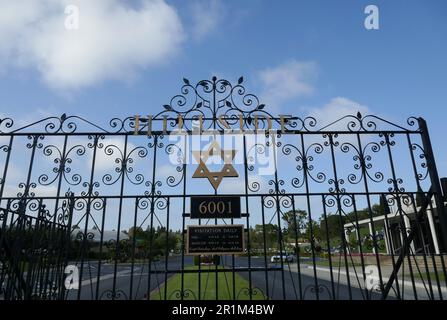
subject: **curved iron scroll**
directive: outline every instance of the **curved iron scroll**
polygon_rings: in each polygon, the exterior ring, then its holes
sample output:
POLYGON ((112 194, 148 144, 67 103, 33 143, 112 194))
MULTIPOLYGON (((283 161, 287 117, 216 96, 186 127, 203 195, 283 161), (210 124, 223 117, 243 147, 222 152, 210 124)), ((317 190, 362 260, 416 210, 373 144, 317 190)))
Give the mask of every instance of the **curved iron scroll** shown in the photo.
MULTIPOLYGON (((203 129, 213 129, 240 128, 242 124, 243 129, 267 129, 273 122, 279 126, 283 124, 286 130, 297 130, 305 132, 345 131, 350 132, 373 132, 383 130, 414 132, 418 130, 418 118, 410 117, 407 121, 406 126, 399 125, 375 115, 363 115, 359 112, 355 115, 347 115, 329 124, 318 125, 317 120, 312 116, 302 117, 291 116, 283 119, 279 116, 275 116, 266 111, 266 107, 255 94, 248 92, 244 85, 244 78, 240 77, 234 85, 228 80, 213 77, 209 80, 201 80, 194 84, 188 79, 184 78, 179 94, 174 95, 167 104, 162 105, 164 110, 150 117, 153 122, 166 121, 167 129, 175 129, 179 124, 178 116, 190 120, 183 123, 184 129, 192 129, 192 120, 203 118, 203 129), (226 121, 227 125, 222 124, 222 118, 226 121)), ((112 118, 106 126, 97 124, 77 115, 68 115, 64 113, 60 117, 55 116, 47 117, 23 126, 14 126, 14 119, 6 117, 0 120, 0 134, 15 134, 31 132, 40 132, 44 134, 62 134, 85 133, 110 134, 129 133, 135 130, 135 115, 124 118, 112 118)), ((143 117, 139 120, 143 125, 149 120, 143 117)))

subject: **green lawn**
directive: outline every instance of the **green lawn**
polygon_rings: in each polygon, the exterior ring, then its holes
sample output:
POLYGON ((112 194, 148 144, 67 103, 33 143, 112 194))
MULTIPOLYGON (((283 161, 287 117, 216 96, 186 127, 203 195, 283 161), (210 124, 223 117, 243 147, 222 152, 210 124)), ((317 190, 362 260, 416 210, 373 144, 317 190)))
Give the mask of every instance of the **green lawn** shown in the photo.
MULTIPOLYGON (((421 279, 420 280, 428 281, 427 273, 426 271, 422 271, 422 278, 421 276, 418 272, 413 270, 413 275, 415 280, 421 279)), ((445 285, 445 277, 442 271, 438 271, 437 273, 439 278, 439 281, 443 281, 441 283, 441 287, 445 285)), ((436 286, 436 276, 435 272, 429 272, 430 279, 433 285, 436 286)), ((411 277, 409 273, 407 271, 407 275, 409 279, 411 277)))
MULTIPOLYGON (((184 273, 184 300, 216 300, 216 273, 200 273, 201 282, 200 299, 198 290, 199 280, 199 273, 184 273)), ((233 295, 233 276, 231 272, 218 272, 218 300, 250 300, 248 292, 249 282, 236 273, 235 276, 235 298, 233 295)), ((175 274, 167 280, 167 294, 166 296, 168 300, 180 300, 179 294, 181 287, 181 274, 175 274)), ((163 300, 165 292, 165 285, 163 282, 158 290, 151 292, 151 299, 156 300, 163 300)), ((265 299, 262 293, 256 289, 252 295, 252 300, 263 300, 265 299)), ((200 270, 206 270, 208 269, 215 270, 215 266, 202 266, 200 270)), ((197 265, 186 268, 190 270, 198 270, 197 265)))

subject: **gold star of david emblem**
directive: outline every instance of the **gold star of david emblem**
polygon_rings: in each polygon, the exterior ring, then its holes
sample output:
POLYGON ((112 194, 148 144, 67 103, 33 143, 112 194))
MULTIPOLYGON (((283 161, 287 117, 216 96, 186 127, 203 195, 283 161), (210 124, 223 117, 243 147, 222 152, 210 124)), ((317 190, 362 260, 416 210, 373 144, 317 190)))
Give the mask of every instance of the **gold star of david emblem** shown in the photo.
POLYGON ((221 182, 224 177, 238 177, 238 174, 232 164, 232 162, 236 154, 237 150, 222 150, 218 142, 215 139, 210 145, 206 151, 194 151, 192 152, 195 159, 198 163, 198 166, 194 173, 192 177, 195 178, 207 178, 215 190, 217 190, 221 182), (206 164, 208 158, 215 155, 219 155, 223 161, 224 165, 221 171, 214 172, 209 170, 206 164))

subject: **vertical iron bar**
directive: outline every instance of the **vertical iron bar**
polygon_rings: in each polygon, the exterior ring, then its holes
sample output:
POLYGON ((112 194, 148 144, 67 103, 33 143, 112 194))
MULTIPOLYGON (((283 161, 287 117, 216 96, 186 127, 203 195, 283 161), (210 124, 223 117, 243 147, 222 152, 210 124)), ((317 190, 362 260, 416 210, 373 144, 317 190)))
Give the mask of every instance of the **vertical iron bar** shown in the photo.
POLYGON ((152 259, 153 239, 154 235, 153 224, 155 208, 155 196, 156 188, 155 184, 156 182, 155 177, 157 157, 158 140, 159 136, 154 134, 154 157, 152 171, 151 195, 150 218, 150 222, 149 249, 148 264, 149 262, 148 269, 148 279, 147 296, 147 300, 150 300, 151 285, 152 267, 152 259))
POLYGON ((275 132, 270 136, 272 137, 273 155, 274 164, 275 172, 274 176, 275 178, 274 183, 275 181, 275 194, 276 210, 278 229, 278 239, 280 250, 280 255, 279 253, 281 268, 282 292, 284 301, 286 299, 285 280, 284 269, 283 248, 283 244, 281 224, 281 218, 280 193, 279 187, 278 170, 276 152, 276 145, 275 132))
MULTIPOLYGON (((92 138, 94 139, 93 148, 93 154, 88 187, 86 209, 85 218, 84 233, 82 241, 82 245, 80 247, 81 252, 80 253, 80 269, 79 276, 82 281, 83 276, 85 259, 85 253, 87 242, 88 230, 88 226, 90 214, 94 184, 93 179, 94 179, 96 160, 97 145, 100 137, 96 135, 92 138)), ((82 286, 80 286, 78 291, 77 300, 80 300, 81 296, 82 286)), ((101 230, 101 238, 104 231, 105 230, 101 230)), ((81 222, 82 218, 78 221, 81 222)))
MULTIPOLYGON (((319 300, 319 285, 317 273, 317 269, 315 255, 315 245, 313 237, 312 218, 311 208, 310 201, 310 189, 308 177, 309 174, 308 171, 309 168, 307 164, 303 166, 303 176, 305 187, 306 198, 307 210, 309 227, 310 235, 309 233, 310 238, 309 240, 311 245, 312 259, 313 271, 316 299, 319 300)), ((301 148, 302 146, 301 152, 304 158, 306 154, 305 143, 303 134, 300 135, 301 141, 301 148)))
MULTIPOLYGON (((408 235, 404 219, 405 212, 403 210, 401 200, 401 195, 399 195, 399 189, 397 177, 394 163, 391 148, 390 134, 386 133, 384 135, 385 141, 387 148, 391 171, 396 202, 397 202, 398 210, 401 222, 401 228, 404 228, 405 231, 403 233, 404 242, 408 242, 408 235)), ((403 298, 400 293, 400 287, 397 275, 396 276, 396 288, 398 295, 399 299, 403 298)), ((405 291, 405 286, 402 282, 402 296, 405 291)), ((408 253, 408 257, 409 264, 411 263, 409 257, 411 250, 411 245, 408 253)), ((426 255, 424 251, 424 261, 426 261, 426 255)), ((411 229, 411 223, 410 225, 410 231, 411 229)), ((407 217, 408 221, 410 219, 407 217)), ((431 289, 431 284, 430 287, 431 289)))
MULTIPOLYGON (((381 262, 378 253, 379 253, 377 241, 375 235, 375 228, 374 224, 372 207, 370 195, 369 185, 367 180, 368 174, 366 166, 363 160, 361 163, 362 176, 363 174, 364 187, 366 195, 367 204, 368 210, 369 222, 371 225, 372 232, 374 233, 373 238, 373 244, 378 271, 380 288, 382 291, 384 287, 381 262)), ((360 159, 365 159, 365 154, 364 156, 363 148, 359 133, 356 133, 360 159)), ((386 215, 385 218, 386 220, 386 215)))
MULTIPOLYGON (((357 231, 356 233, 357 237, 357 240, 359 244, 359 251, 361 260, 361 264, 363 277, 363 282, 366 283, 365 263, 364 260, 363 251, 360 234, 360 227, 358 222, 359 220, 356 202, 355 195, 352 195, 353 206, 356 226, 355 227, 357 231)), ((370 298, 368 289, 367 289, 365 285, 365 290, 366 300, 369 300, 370 298)), ((355 266, 353 263, 353 268, 355 271, 355 266)))
MULTIPOLYGON (((384 216, 387 232, 387 237, 389 245, 389 249, 391 253, 391 257, 392 263, 393 268, 392 274, 395 279, 399 279, 397 273, 394 269, 396 265, 395 257, 394 252, 394 245, 392 235, 392 233, 390 229, 391 226, 388 221, 388 216, 390 212, 385 194, 382 194, 380 200, 381 205, 384 209, 384 216)), ((413 288, 415 295, 416 301, 417 299, 417 295, 416 290, 414 285, 413 288)))
POLYGON ((188 139, 185 135, 184 147, 183 151, 184 156, 183 163, 183 185, 182 208, 182 221, 181 238, 182 236, 181 243, 181 295, 180 297, 183 302, 184 292, 184 278, 185 256, 185 220, 186 202, 187 180, 187 176, 186 172, 187 168, 187 161, 188 147, 189 149, 188 143, 188 139))
POLYGON ((445 210, 444 203, 442 196, 442 191, 439 177, 430 138, 426 121, 422 118, 418 118, 419 129, 421 133, 421 137, 425 155, 426 161, 427 166, 434 194, 436 207, 438 214, 440 225, 442 232, 441 238, 443 245, 444 250, 447 250, 447 218, 445 210))
POLYGON ((248 269, 249 269, 248 273, 249 279, 249 297, 251 301, 252 299, 252 288, 251 259, 251 246, 250 231, 249 233, 250 227, 250 223, 249 219, 250 215, 249 204, 247 195, 249 191, 248 190, 248 163, 247 156, 246 137, 244 133, 243 135, 243 141, 244 163, 244 177, 245 181, 244 186, 246 210, 247 216, 246 215, 247 238, 247 242, 248 264, 248 269))
POLYGON ((341 203, 341 199, 340 194, 344 194, 343 193, 340 187, 339 182, 337 170, 334 147, 335 143, 333 139, 334 138, 333 134, 328 134, 331 153, 332 166, 334 175, 334 189, 338 213, 340 226, 342 227, 340 236, 343 248, 344 261, 345 265, 347 283, 349 296, 349 299, 352 300, 352 290, 350 280, 350 275, 347 257, 347 245, 343 228, 343 224, 342 213, 343 211, 341 203))
POLYGON ((0 185, 0 199, 4 198, 3 197, 4 188, 6 184, 6 180, 9 164, 11 153, 14 136, 12 135, 11 134, 7 151, 7 154, 5 162, 5 166, 3 171, 3 175, 1 180, 2 182, 0 185))
POLYGON ((169 248, 169 225, 170 205, 170 198, 166 198, 167 204, 167 209, 166 207, 167 212, 166 223, 166 241, 165 260, 164 281, 164 300, 167 300, 168 282, 168 268, 169 248))
MULTIPOLYGON (((411 140, 410 134, 408 132, 406 135, 409 149, 412 166, 415 180, 417 188, 417 192, 421 192, 422 188, 420 184, 420 180, 419 175, 417 169, 415 158, 413 151, 413 146, 411 140)), ((415 297, 416 301, 418 299, 417 295, 417 291, 415 285, 414 275, 412 263, 411 262, 409 258, 409 264, 410 276, 412 281, 413 293, 415 297)), ((416 215, 417 213, 417 203, 416 203, 414 198, 412 198, 413 208, 413 209, 416 215)), ((423 195, 419 193, 415 195, 417 200, 417 195, 423 196, 423 195)), ((416 225, 420 223, 416 220, 416 225)))
MULTIPOLYGON (((53 237, 56 230, 57 217, 57 213, 60 197, 60 192, 62 183, 62 179, 64 172, 65 168, 66 154, 68 135, 66 133, 64 136, 63 148, 60 161, 59 168, 59 175, 56 194, 56 199, 54 207, 53 223, 51 228, 50 235, 50 241, 54 241, 53 237)), ((47 262, 46 277, 45 282, 45 286, 49 280, 52 284, 54 281, 54 277, 56 272, 53 270, 50 280, 49 279, 51 264, 47 262)))
POLYGON ((128 135, 125 135, 122 169, 121 175, 120 191, 119 204, 118 217, 117 236, 115 256, 114 272, 112 290, 112 300, 116 299, 115 298, 116 292, 116 279, 117 275, 118 259, 120 255, 120 240, 122 212, 123 202, 123 197, 125 181, 127 166, 128 157, 127 153, 128 141, 128 135))
MULTIPOLYGON (((295 251, 297 259, 297 270, 298 276, 299 292, 300 300, 302 300, 302 282, 301 275, 300 260, 298 235, 299 231, 298 220, 297 222, 295 203, 295 198, 292 194, 291 198, 292 202, 292 207, 294 222, 293 220, 294 225, 295 241, 295 251)), ((296 289, 295 291, 295 297, 296 295, 296 289)))
POLYGON ((328 218, 325 197, 326 199, 327 195, 322 195, 323 213, 325 225, 326 233, 326 237, 328 253, 329 265, 331 282, 332 298, 334 300, 336 300, 335 287, 333 271, 332 255, 330 242, 329 233, 328 222, 328 218))
POLYGON ((98 300, 99 298, 100 279, 102 263, 103 251, 104 230, 105 222, 105 216, 106 210, 107 198, 103 198, 102 218, 100 234, 100 240, 99 255, 97 271, 97 276, 96 291, 95 300, 98 300))
MULTIPOLYGON (((432 285, 432 281, 428 264, 428 262, 426 254, 425 245, 424 246, 425 241, 423 237, 424 233, 419 223, 418 225, 418 229, 421 239, 423 243, 424 260, 424 264, 426 271, 428 284, 429 284, 430 293, 433 300, 435 299, 435 298, 432 285)), ((434 260, 434 258, 432 261, 434 268, 435 277, 439 291, 440 296, 442 297, 442 294, 440 290, 440 285, 438 275, 436 271, 436 264, 434 260)), ((429 204, 430 209, 429 210, 434 213, 434 209, 431 200, 429 204)), ((429 234, 429 229, 428 231, 426 220, 424 222, 425 230, 426 234, 429 234)), ((427 253, 430 254, 430 252, 427 253)))
MULTIPOLYGON (((70 256, 72 241, 71 235, 72 221, 73 212, 75 203, 74 195, 72 192, 67 194, 68 197, 67 202, 68 220, 64 236, 64 262, 64 271, 65 273, 65 268, 68 264, 68 260, 70 256)), ((62 281, 62 288, 61 292, 60 299, 64 299, 65 297, 65 290, 66 290, 64 281, 62 281)))
POLYGON ((265 219, 265 214, 264 203, 265 199, 264 196, 261 196, 261 208, 262 218, 263 238, 264 260, 265 275, 266 291, 266 296, 269 297, 269 281, 268 266, 267 247, 266 238, 265 219))
POLYGON ((134 270, 135 262, 135 257, 136 237, 136 228, 137 222, 138 204, 141 198, 137 197, 136 196, 135 201, 134 220, 133 225, 132 246, 131 253, 132 251, 131 264, 130 283, 129 294, 129 298, 132 299, 133 287, 134 270))

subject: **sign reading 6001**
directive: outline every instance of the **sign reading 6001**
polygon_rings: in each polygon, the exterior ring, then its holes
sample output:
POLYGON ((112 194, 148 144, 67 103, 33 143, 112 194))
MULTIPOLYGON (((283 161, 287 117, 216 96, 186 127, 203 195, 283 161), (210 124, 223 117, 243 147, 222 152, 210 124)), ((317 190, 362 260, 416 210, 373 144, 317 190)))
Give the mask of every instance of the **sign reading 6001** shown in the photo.
POLYGON ((198 196, 196 197, 191 197, 191 218, 194 219, 222 218, 241 218, 240 197, 230 196, 198 196))

